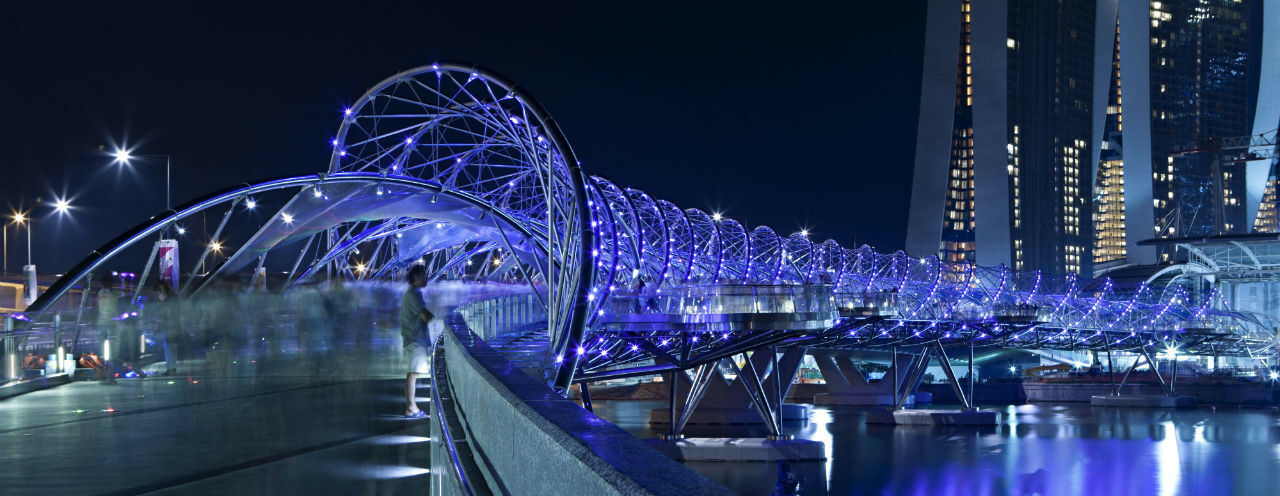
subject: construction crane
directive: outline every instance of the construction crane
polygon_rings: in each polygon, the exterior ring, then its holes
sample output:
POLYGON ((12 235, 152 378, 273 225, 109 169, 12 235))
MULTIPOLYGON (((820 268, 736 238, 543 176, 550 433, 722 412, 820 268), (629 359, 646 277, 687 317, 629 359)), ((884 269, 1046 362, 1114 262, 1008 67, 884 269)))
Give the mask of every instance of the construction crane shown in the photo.
POLYGON ((1210 137, 1191 144, 1175 148, 1172 155, 1178 156, 1201 153, 1217 153, 1221 162, 1234 163, 1273 158, 1276 142, 1277 133, 1280 129, 1274 129, 1257 135, 1229 137, 1210 137))
MULTIPOLYGON (((1216 234, 1223 234, 1225 225, 1225 203, 1222 164, 1239 164, 1256 160, 1274 160, 1277 134, 1280 129, 1274 129, 1269 131, 1255 135, 1228 137, 1220 137, 1212 136, 1184 146, 1176 147, 1170 155, 1179 156, 1205 153, 1212 154, 1212 170, 1214 197, 1212 206, 1214 210, 1216 234)), ((1267 184, 1272 185, 1272 177, 1275 173, 1274 166, 1268 175, 1267 184)), ((1252 218, 1245 221, 1252 222, 1252 218)))

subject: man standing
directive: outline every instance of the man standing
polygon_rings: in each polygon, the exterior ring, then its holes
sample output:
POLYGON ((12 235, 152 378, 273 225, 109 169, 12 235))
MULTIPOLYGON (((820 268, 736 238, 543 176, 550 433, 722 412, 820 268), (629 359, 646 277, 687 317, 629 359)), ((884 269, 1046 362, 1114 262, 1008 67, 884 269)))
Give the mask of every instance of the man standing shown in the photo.
POLYGON ((430 374, 427 352, 431 345, 428 341, 427 325, 434 317, 426 308, 421 292, 427 281, 426 270, 423 265, 412 265, 407 276, 409 286, 402 296, 400 315, 400 325, 404 346, 409 358, 409 366, 405 386, 406 406, 404 416, 411 418, 424 418, 428 415, 419 409, 416 403, 416 382, 419 374, 430 374))

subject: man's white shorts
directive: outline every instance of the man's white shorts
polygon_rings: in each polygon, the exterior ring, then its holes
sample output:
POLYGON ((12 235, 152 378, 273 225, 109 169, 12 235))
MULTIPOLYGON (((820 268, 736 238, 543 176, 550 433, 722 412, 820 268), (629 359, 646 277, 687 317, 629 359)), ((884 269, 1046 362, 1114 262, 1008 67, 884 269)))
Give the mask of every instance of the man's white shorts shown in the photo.
POLYGON ((408 373, 430 374, 430 369, 427 348, 420 344, 414 343, 405 348, 409 358, 409 364, 408 373))

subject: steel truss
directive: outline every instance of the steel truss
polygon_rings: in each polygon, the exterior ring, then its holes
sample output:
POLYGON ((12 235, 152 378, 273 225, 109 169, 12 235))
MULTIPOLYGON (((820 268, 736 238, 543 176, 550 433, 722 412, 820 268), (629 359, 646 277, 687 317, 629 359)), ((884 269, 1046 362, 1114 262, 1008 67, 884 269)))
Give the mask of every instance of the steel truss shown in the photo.
MULTIPOLYGON (((971 342, 980 347, 1136 350, 1163 345, 1183 352, 1267 356, 1274 354, 1273 317, 1226 310, 1218 292, 1195 292, 1178 285, 1119 290, 1110 279, 1086 281, 1077 278, 913 257, 901 252, 882 254, 867 246, 847 248, 833 240, 813 241, 804 233, 781 234, 766 226, 749 227, 720 214, 688 209, 598 176, 586 176, 557 122, 520 86, 493 71, 468 64, 443 62, 401 72, 375 85, 343 112, 326 173, 236 186, 159 215, 98 250, 50 288, 29 310, 34 317, 128 246, 144 244, 181 220, 212 210, 222 215, 217 237, 228 219, 240 222, 244 199, 278 190, 294 195, 221 263, 214 264, 183 293, 192 298, 214 280, 282 256, 292 268, 281 291, 315 280, 393 278, 414 262, 426 265, 434 280, 482 280, 525 283, 547 309, 549 346, 543 358, 545 379, 562 392, 573 382, 695 368, 764 347, 884 348, 934 343, 935 347, 971 342), (819 330, 786 328, 697 331, 620 329, 604 325, 607 313, 649 312, 644 300, 742 286, 817 287, 835 310, 834 325, 819 330), (304 241, 300 252, 284 241, 304 241)), ((714 314, 712 306, 680 312, 714 314)), ((770 399, 760 395, 758 408, 768 410, 770 399)), ((809 304, 790 300, 793 309, 809 304)))

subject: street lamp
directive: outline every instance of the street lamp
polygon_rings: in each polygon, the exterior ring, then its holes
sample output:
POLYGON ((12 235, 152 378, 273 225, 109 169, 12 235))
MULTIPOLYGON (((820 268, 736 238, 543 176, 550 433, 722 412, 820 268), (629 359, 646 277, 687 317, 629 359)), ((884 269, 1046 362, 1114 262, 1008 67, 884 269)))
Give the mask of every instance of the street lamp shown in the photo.
MULTIPOLYGON (((29 212, 14 212, 9 221, 4 224, 3 229, 3 267, 0 269, 0 273, 8 273, 7 252, 8 245, 7 240, 7 236, 9 224, 25 225, 27 228, 27 257, 28 265, 32 265, 31 232, 31 227, 30 223, 34 220, 29 212)), ((52 204, 56 212, 60 215, 67 215, 73 207, 68 199, 62 198, 58 198, 52 204)))
POLYGON ((27 257, 28 265, 31 265, 31 227, 29 223, 30 219, 24 212, 19 212, 13 215, 13 223, 27 226, 27 257))
MULTIPOLYGON (((31 246, 31 230, 33 219, 27 213, 19 212, 13 215, 13 223, 26 226, 27 235, 27 263, 23 268, 24 277, 27 287, 24 296, 24 304, 29 305, 36 299, 38 290, 37 283, 37 279, 35 266, 31 262, 32 253, 31 246)), ((6 246, 7 244, 7 232, 6 234, 6 246)))
POLYGON ((27 219, 24 213, 19 212, 13 214, 10 221, 9 221, 4 224, 3 240, 4 247, 3 252, 3 272, 8 274, 7 253, 7 235, 9 224, 22 224, 27 219))
POLYGON ((158 154, 136 155, 126 148, 119 148, 111 154, 115 158, 114 162, 121 165, 132 166, 132 159, 147 157, 163 157, 167 160, 165 161, 166 177, 166 210, 171 209, 171 156, 166 154, 158 154))

